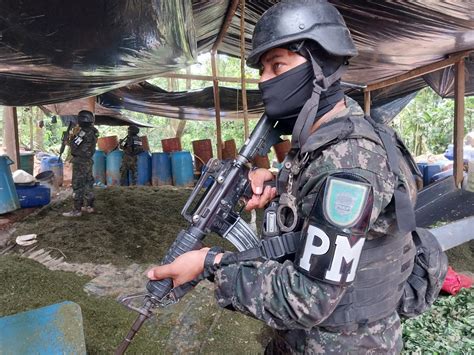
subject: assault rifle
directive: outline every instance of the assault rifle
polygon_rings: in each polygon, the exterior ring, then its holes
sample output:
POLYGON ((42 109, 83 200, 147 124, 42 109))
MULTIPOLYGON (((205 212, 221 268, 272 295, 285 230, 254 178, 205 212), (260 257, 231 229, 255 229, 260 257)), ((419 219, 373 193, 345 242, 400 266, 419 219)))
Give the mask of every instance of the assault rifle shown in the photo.
MULTIPOLYGON (((250 185, 248 174, 251 168, 249 164, 256 155, 266 155, 272 146, 280 141, 280 137, 276 123, 263 116, 257 124, 250 137, 241 149, 235 160, 221 161, 213 158, 208 162, 205 169, 183 209, 181 214, 190 224, 186 230, 181 230, 165 256, 161 264, 168 264, 184 253, 201 248, 201 243, 207 234, 214 232, 228 240, 240 251, 246 250, 258 246, 259 240, 245 221, 240 217, 239 202, 244 194, 248 191, 250 185)), ((158 307, 165 307, 175 303, 179 300, 173 292, 173 287, 171 278, 157 281, 149 281, 146 286, 147 294, 125 296, 121 301, 125 306, 139 313, 129 332, 117 349, 115 354, 123 354, 146 319, 152 315, 152 309, 158 307), (132 305, 132 301, 138 297, 143 298, 143 306, 139 308, 132 305)))
POLYGON ((73 126, 74 125, 72 120, 70 120, 67 130, 63 131, 61 145, 59 153, 58 162, 61 161, 61 157, 64 152, 66 146, 69 139, 70 132, 73 126))

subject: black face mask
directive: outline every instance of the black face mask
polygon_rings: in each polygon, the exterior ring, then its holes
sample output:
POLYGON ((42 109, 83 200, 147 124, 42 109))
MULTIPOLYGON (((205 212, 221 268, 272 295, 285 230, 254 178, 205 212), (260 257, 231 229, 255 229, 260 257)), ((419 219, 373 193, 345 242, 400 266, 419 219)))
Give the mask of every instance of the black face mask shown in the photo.
MULTIPOLYGON (((262 93, 262 98, 267 116, 271 119, 280 120, 279 127, 283 134, 291 134, 297 118, 306 101, 311 97, 313 89, 314 71, 311 62, 306 62, 276 77, 259 84, 259 88, 262 93)), ((325 91, 321 92, 320 97, 318 110, 314 119, 315 121, 333 108, 345 96, 338 80, 325 91)))
POLYGON ((92 123, 90 122, 80 122, 79 125, 81 128, 85 128, 92 127, 92 123))
POLYGON ((312 66, 310 62, 306 62, 276 77, 259 84, 259 88, 262 93, 262 98, 267 116, 271 119, 286 120, 290 120, 294 122, 306 101, 311 97, 313 86, 314 74, 312 66))

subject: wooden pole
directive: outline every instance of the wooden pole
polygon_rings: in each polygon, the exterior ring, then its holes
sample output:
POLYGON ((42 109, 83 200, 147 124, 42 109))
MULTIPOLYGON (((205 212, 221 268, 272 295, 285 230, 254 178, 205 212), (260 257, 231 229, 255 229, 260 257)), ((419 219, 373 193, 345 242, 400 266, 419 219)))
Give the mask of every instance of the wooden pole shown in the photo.
POLYGON ((11 167, 12 172, 17 170, 21 168, 20 158, 19 143, 18 125, 17 112, 16 107, 6 106, 4 109, 5 141, 6 154, 15 162, 11 167))
POLYGON ((367 90, 372 91, 415 78, 450 66, 469 56, 474 50, 474 49, 464 51, 452 54, 448 58, 435 63, 429 64, 409 71, 401 75, 396 76, 379 82, 367 85, 367 90))
POLYGON ((460 187, 463 179, 463 147, 464 125, 464 106, 465 84, 465 62, 463 58, 455 64, 455 85, 454 89, 455 103, 454 108, 455 112, 454 131, 454 135, 453 139, 454 143, 454 166, 453 170, 455 183, 457 187, 460 187))
POLYGON ((35 108, 31 107, 31 111, 29 117, 29 131, 30 135, 29 144, 30 150, 33 151, 34 149, 34 132, 33 121, 34 109, 35 108))
POLYGON ((217 155, 218 159, 222 159, 222 131, 221 126, 220 107, 219 86, 219 82, 216 77, 217 77, 217 72, 216 53, 211 51, 211 64, 213 77, 215 78, 213 81, 213 90, 215 110, 216 128, 216 138, 217 142, 216 147, 217 155))
POLYGON ((241 82, 242 100, 242 104, 244 120, 244 133, 245 141, 249 136, 250 132, 249 131, 248 112, 248 108, 246 86, 245 63, 245 0, 241 0, 240 13, 240 39, 241 39, 240 43, 241 63, 241 82))
POLYGON ((364 111, 365 115, 370 116, 371 106, 371 92, 367 90, 364 90, 364 111))
MULTIPOLYGON (((213 77, 208 75, 195 75, 197 74, 192 75, 176 73, 165 73, 158 75, 158 77, 169 78, 192 80, 209 81, 213 81, 213 77)), ((220 82, 231 82, 240 83, 242 78, 237 77, 216 76, 220 82)), ((258 84, 259 79, 246 78, 246 84, 258 84)))
POLYGON ((235 13, 240 0, 232 0, 223 23, 216 40, 213 45, 211 52, 211 60, 212 74, 213 88, 214 100, 216 116, 216 121, 217 153, 218 159, 222 159, 222 138, 221 125, 220 108, 219 85, 218 87, 219 82, 217 78, 218 73, 216 59, 217 50, 225 35, 235 13))

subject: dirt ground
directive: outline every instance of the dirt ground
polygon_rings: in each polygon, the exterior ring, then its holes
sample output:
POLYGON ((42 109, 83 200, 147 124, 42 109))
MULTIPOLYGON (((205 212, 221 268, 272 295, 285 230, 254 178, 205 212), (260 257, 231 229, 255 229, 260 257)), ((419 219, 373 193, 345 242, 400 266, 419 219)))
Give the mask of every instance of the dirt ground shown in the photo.
MULTIPOLYGON (((66 300, 74 301, 82 307, 87 348, 89 354, 111 353, 128 330, 137 314, 116 303, 117 296, 143 291, 146 281, 144 273, 150 265, 158 263, 164 255, 180 230, 186 228, 187 224, 180 212, 192 189, 177 189, 173 187, 112 187, 97 190, 97 213, 84 215, 76 219, 63 218, 61 213, 70 209, 73 205, 70 197, 47 206, 16 223, 12 237, 24 234, 35 233, 39 242, 32 249, 15 247, 6 255, 0 255, 0 272, 1 284, 6 286, 0 297, 0 317, 66 300)), ((147 322, 134 341, 129 354, 168 353, 262 353, 269 336, 269 330, 259 322, 238 314, 218 308, 215 303, 211 284, 206 280, 176 305, 160 310, 155 318, 147 322)), ((448 251, 450 264, 458 271, 474 271, 474 241, 448 251)), ((228 249, 234 248, 216 235, 205 238, 205 245, 221 245, 228 249)))
MULTIPOLYGON (((131 263, 149 264, 159 262, 166 252, 180 230, 187 227, 187 221, 179 214, 192 189, 179 189, 172 187, 109 187, 104 189, 97 189, 96 207, 97 213, 84 215, 77 219, 68 219, 61 216, 62 212, 72 209, 72 202, 70 198, 53 204, 42 210, 36 215, 28 217, 16 226, 16 235, 36 233, 40 248, 53 247, 60 250, 70 262, 99 262, 104 264, 111 263, 115 265, 127 265, 131 263)), ((217 236, 210 236, 204 241, 209 245, 221 245, 229 248, 233 247, 217 236)))

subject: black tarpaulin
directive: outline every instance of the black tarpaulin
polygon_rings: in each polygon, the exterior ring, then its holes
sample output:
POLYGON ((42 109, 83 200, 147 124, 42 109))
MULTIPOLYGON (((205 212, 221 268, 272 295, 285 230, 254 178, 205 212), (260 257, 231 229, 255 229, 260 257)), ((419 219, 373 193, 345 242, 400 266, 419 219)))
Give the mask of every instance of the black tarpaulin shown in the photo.
MULTIPOLYGON (((443 59, 449 54, 465 50, 474 49, 474 7, 471 1, 450 0, 440 1, 382 1, 360 0, 356 1, 340 0, 329 0, 336 6, 343 16, 355 42, 359 53, 357 57, 351 60, 351 66, 344 77, 345 81, 363 84, 373 83, 443 59)), ((247 0, 245 13, 246 29, 246 54, 251 50, 251 36, 256 22, 263 12, 278 1, 258 0, 247 0)), ((228 32, 219 48, 219 52, 238 57, 240 56, 240 8, 238 8, 228 32)), ((197 22, 197 26, 203 25, 197 22)))
MULTIPOLYGON (((185 67, 195 58, 194 47, 201 53, 208 52, 215 43, 230 4, 230 0, 119 0, 86 0, 68 3, 58 0, 0 0, 0 103, 7 105, 33 105, 64 101, 95 95, 156 76, 163 72, 185 67)), ((341 12, 352 34, 359 52, 345 76, 344 81, 361 84, 370 84, 446 58, 449 54, 474 48, 474 7, 470 1, 449 0, 441 1, 367 1, 331 0, 341 12)), ((255 24, 263 12, 277 1, 246 0, 245 26, 246 54, 250 49, 251 36, 255 24)), ((240 7, 238 7, 229 29, 218 49, 219 53, 240 56, 240 7)), ((439 81, 434 79, 429 83, 439 89, 439 81)), ((183 114, 174 112, 175 117, 183 114)))
MULTIPOLYGON (((444 98, 454 98, 454 93, 455 71, 453 66, 423 76, 423 78, 430 87, 439 95, 444 98)), ((474 95, 474 55, 471 55, 469 59, 465 62, 465 95, 470 96, 474 95)))
MULTIPOLYGON (((152 125, 140 122, 124 115, 117 116, 103 115, 95 115, 95 125, 120 126, 126 126, 135 125, 139 127, 146 128, 150 128, 154 126, 152 125)), ((62 115, 60 117, 64 125, 68 126, 71 121, 77 125, 77 115, 62 115)))
POLYGON ((196 44, 191 2, 187 0, 85 0, 77 1, 47 0, 0 0, 0 104, 18 106, 63 102, 68 100, 91 96, 172 70, 184 67, 194 61, 196 44))
MULTIPOLYGON (((215 119, 214 100, 212 87, 186 92, 170 92, 146 82, 145 82, 114 90, 99 96, 98 101, 101 107, 116 110, 127 110, 178 119, 195 120, 206 120, 215 119)), ((377 121, 388 122, 400 112, 411 100, 419 89, 426 85, 422 78, 418 78, 394 86, 374 91, 372 98, 371 116, 377 121)), ((227 87, 220 87, 219 92, 221 104, 221 118, 226 119, 243 119, 241 90, 227 87)), ((247 90, 247 95, 249 118, 259 118, 264 110, 260 90, 247 90)), ((353 89, 349 89, 345 92, 363 106, 364 97, 362 93, 353 89)))
MULTIPOLYGON (((123 109, 178 119, 195 120, 207 120, 215 118, 213 87, 208 87, 203 89, 186 92, 169 92, 147 82, 143 82, 114 90, 99 96, 98 100, 101 105, 108 108, 119 109, 123 109)), ((242 107, 242 97, 241 90, 227 87, 220 87, 219 92, 221 107, 221 117, 224 119, 236 119, 243 118, 242 107)), ((249 118, 258 118, 263 112, 263 105, 261 99, 261 93, 257 90, 247 90, 247 97, 249 118)))

